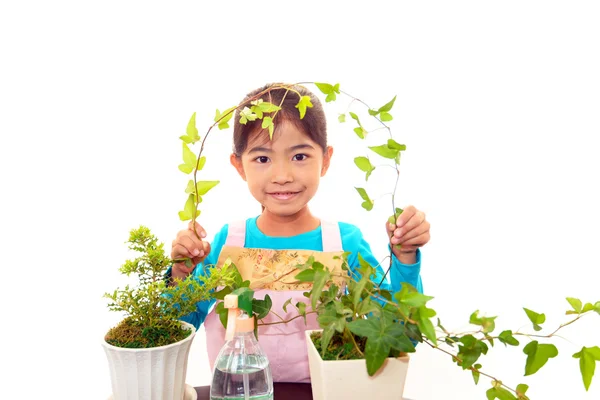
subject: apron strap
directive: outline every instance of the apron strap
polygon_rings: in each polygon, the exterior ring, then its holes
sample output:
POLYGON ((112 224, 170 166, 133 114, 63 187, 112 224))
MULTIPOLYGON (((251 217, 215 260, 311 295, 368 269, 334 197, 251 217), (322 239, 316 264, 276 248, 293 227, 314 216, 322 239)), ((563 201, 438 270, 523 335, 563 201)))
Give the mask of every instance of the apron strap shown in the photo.
POLYGON ((235 247, 244 248, 245 244, 246 221, 236 221, 229 224, 228 229, 228 234, 226 240, 225 245, 235 247))
POLYGON ((338 222, 326 221, 321 220, 322 240, 323 252, 330 252, 343 251, 341 236, 338 222))

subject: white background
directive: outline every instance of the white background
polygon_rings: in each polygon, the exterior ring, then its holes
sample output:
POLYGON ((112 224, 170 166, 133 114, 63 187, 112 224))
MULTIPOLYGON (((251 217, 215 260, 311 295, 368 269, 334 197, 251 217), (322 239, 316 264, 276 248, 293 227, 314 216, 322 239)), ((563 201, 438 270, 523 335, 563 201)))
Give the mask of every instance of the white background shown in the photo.
MULTIPOLYGON (((106 399, 110 393, 108 366, 100 344, 104 334, 121 316, 109 312, 102 294, 126 283, 117 270, 128 256, 124 242, 130 229, 144 223, 169 246, 182 225, 177 216, 185 201, 186 177, 177 170, 181 155, 180 136, 194 111, 201 131, 211 123, 215 110, 233 106, 249 91, 270 81, 321 81, 341 84, 342 88, 378 108, 397 94, 392 126, 396 139, 405 145, 398 196, 400 205, 413 204, 425 211, 432 226, 432 241, 424 248, 422 274, 426 293, 436 297, 431 303, 448 329, 468 329, 468 316, 477 309, 490 316, 498 314, 497 329, 530 329, 522 306, 547 314, 546 333, 566 321, 567 295, 598 302, 600 215, 598 136, 600 132, 600 7, 594 1, 312 2, 243 2, 19 1, 0 5, 0 168, 2 188, 0 215, 2 269, 2 398, 106 399)), ((376 170, 370 187, 378 206, 367 214, 352 186, 364 184, 351 159, 366 152, 348 124, 338 125, 336 116, 345 103, 328 104, 331 142, 336 149, 333 165, 312 205, 315 212, 324 217, 356 223, 383 257, 386 241, 383 225, 389 210, 385 189, 372 186, 393 179, 385 167, 376 170)), ((600 345, 600 316, 595 314, 564 330, 565 339, 556 341, 561 353, 534 376, 523 378, 525 357, 519 349, 507 351, 499 344, 483 359, 484 370, 513 386, 528 382, 532 399, 599 399, 600 377, 586 394, 573 355, 582 346, 600 345)), ((201 219, 211 237, 224 222, 257 214, 259 207, 228 163, 232 132, 216 132, 209 138, 204 179, 221 179, 222 183, 205 197, 201 219)), ((405 395, 418 400, 483 399, 490 380, 482 378, 479 386, 440 352, 421 346, 412 359, 405 395)), ((193 343, 187 383, 205 386, 210 380, 201 330, 193 343)))

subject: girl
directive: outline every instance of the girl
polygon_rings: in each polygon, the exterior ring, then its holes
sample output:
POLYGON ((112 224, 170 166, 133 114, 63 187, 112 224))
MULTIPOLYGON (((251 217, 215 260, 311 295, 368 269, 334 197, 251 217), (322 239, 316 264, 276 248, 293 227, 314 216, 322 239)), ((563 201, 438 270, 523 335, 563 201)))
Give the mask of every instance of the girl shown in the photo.
MULTIPOLYGON (((358 228, 348 223, 324 221, 311 214, 308 204, 317 191, 320 179, 327 172, 334 149, 327 145, 326 122, 320 100, 304 87, 294 85, 291 91, 277 88, 261 95, 270 85, 248 93, 246 99, 259 95, 265 101, 282 106, 275 118, 275 130, 271 140, 267 129, 262 129, 260 120, 239 124, 239 109, 235 114, 233 152, 229 160, 247 184, 252 195, 262 206, 262 212, 259 216, 226 225, 216 234, 211 244, 204 240, 207 232, 195 221, 195 227, 201 238, 196 237, 191 222, 188 229, 180 231, 172 244, 171 258, 191 258, 199 268, 187 268, 184 263, 175 263, 170 272, 172 277, 182 279, 191 273, 198 275, 204 274, 203 265, 221 265, 230 257, 245 280, 250 280, 257 299, 262 299, 266 293, 273 299, 272 310, 286 321, 298 314, 292 306, 286 314, 282 308, 286 300, 292 298, 292 304, 307 300, 303 293, 311 286, 293 280, 296 265, 303 263, 311 256, 333 270, 341 270, 341 253, 351 252, 347 260, 350 268, 356 272, 359 266, 358 255, 375 267, 378 263, 358 228), (313 107, 307 109, 304 118, 300 119, 296 106, 299 97, 295 90, 301 95, 310 97, 313 107)), ((260 342, 269 360, 274 382, 310 382, 304 330, 319 329, 315 314, 309 314, 305 320, 299 318, 284 324, 272 324, 280 320, 270 313, 259 328, 260 342)), ((429 241, 429 225, 423 212, 409 205, 394 224, 386 223, 390 244, 394 246, 390 281, 382 285, 393 292, 399 291, 401 282, 408 282, 422 292, 419 248, 429 241)), ((214 301, 198 303, 197 311, 184 318, 198 328, 204 321, 211 371, 217 355, 224 342, 224 330, 215 311, 211 311, 214 301)), ((384 272, 379 265, 377 274, 382 277, 384 272)))

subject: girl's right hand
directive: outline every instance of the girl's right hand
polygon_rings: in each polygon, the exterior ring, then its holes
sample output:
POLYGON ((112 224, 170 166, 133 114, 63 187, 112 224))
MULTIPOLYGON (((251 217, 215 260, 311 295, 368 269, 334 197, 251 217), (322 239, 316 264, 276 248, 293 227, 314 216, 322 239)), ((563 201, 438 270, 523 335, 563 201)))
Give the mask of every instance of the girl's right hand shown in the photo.
POLYGON ((208 255, 211 249, 210 243, 201 239, 206 238, 206 233, 203 227, 197 221, 191 221, 187 229, 179 231, 176 238, 172 243, 171 259, 175 259, 188 258, 192 260, 192 267, 187 267, 184 262, 173 263, 172 270, 172 279, 184 279, 193 271, 197 264, 203 261, 208 255), (194 231, 194 225, 197 232, 201 238, 197 237, 194 231))

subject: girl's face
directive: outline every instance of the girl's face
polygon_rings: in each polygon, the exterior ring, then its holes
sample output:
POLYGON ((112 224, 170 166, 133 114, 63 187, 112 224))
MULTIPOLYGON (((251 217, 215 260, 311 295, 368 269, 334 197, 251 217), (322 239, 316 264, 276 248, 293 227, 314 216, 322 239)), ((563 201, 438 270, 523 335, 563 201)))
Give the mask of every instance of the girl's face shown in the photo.
POLYGON ((324 153, 322 148, 294 125, 286 121, 281 121, 271 141, 266 132, 256 133, 250 137, 247 148, 239 158, 232 154, 231 163, 246 182, 253 197, 263 205, 267 211, 279 216, 291 216, 304 209, 315 194, 318 188, 320 177, 324 176, 328 168, 333 149, 329 146, 324 153))

